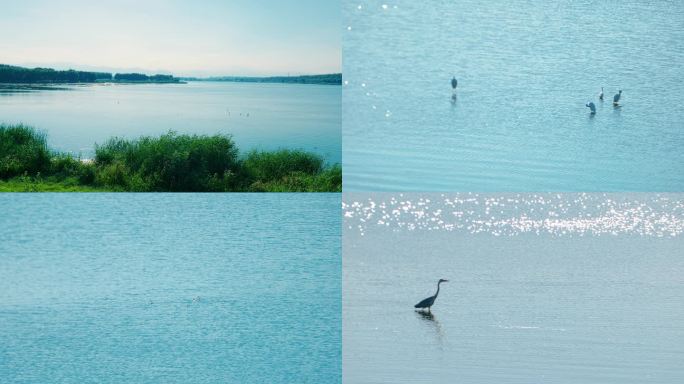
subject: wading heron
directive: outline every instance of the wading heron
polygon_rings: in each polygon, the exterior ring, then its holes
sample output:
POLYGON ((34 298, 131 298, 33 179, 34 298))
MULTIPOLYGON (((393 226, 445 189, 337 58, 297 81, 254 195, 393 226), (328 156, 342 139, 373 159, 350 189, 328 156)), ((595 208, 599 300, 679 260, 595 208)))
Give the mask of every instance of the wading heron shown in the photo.
POLYGON ((613 105, 616 106, 617 106, 619 101, 621 97, 622 90, 618 90, 620 91, 618 93, 614 95, 613 101, 613 105))
POLYGON ((436 294, 423 300, 414 306, 414 308, 418 308, 422 309, 427 308, 429 312, 431 307, 434 303, 439 293, 440 288, 440 284, 444 282, 448 282, 448 280, 444 279, 440 279, 437 285, 437 289, 436 294))
POLYGON ((586 107, 590 108, 591 114, 595 114, 596 112, 595 104, 592 102, 588 102, 586 105, 586 107))

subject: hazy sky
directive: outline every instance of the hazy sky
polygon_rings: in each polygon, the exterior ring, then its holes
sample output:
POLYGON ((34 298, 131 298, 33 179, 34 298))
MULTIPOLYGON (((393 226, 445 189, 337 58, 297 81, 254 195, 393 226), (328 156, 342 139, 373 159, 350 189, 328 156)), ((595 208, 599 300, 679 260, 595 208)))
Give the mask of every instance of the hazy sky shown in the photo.
POLYGON ((136 69, 151 72, 163 71, 182 76, 229 75, 264 75, 341 72, 341 13, 339 0, 116 0, 109 1, 67 0, 0 0, 0 63, 18 65, 115 71, 136 69))

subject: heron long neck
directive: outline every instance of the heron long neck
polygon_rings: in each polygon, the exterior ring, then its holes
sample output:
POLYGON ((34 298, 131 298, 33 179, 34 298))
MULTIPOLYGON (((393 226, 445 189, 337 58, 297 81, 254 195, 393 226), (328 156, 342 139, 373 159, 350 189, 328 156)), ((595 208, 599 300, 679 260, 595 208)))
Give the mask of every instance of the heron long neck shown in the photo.
POLYGON ((441 281, 437 283, 439 284, 438 285, 436 293, 434 296, 436 298, 438 295, 440 288, 441 281))

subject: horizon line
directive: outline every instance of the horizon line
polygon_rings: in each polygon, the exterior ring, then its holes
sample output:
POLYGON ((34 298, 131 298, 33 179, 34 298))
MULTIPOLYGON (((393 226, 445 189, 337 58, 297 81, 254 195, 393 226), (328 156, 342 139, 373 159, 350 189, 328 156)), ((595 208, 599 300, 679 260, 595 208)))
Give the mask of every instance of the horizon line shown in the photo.
POLYGON ((286 74, 261 74, 239 75, 231 74, 199 75, 193 75, 181 74, 195 71, 202 72, 202 70, 190 70, 179 72, 180 74, 176 74, 171 71, 163 69, 156 69, 156 70, 132 67, 127 69, 121 68, 109 68, 101 65, 102 69, 96 69, 100 66, 84 65, 83 67, 89 67, 93 69, 77 69, 79 65, 74 65, 67 62, 62 65, 48 64, 45 66, 34 63, 20 64, 0 63, 0 65, 4 65, 32 69, 41 68, 57 70, 70 70, 88 72, 108 72, 113 74, 122 73, 135 73, 171 75, 180 78, 204 78, 227 77, 255 78, 272 77, 290 77, 309 76, 332 75, 342 74, 342 71, 337 71, 313 73, 290 71, 286 74), (60 67, 69 69, 59 69, 60 67))

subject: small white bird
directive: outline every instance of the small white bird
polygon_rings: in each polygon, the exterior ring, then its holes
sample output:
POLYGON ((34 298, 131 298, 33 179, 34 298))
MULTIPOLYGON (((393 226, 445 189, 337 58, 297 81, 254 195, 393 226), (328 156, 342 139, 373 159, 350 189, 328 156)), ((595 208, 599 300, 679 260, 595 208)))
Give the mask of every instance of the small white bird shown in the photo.
POLYGON ((601 87, 601 91, 598 96, 601 101, 603 101, 604 97, 604 92, 603 87, 601 87))

